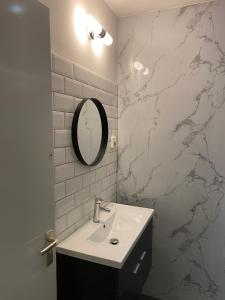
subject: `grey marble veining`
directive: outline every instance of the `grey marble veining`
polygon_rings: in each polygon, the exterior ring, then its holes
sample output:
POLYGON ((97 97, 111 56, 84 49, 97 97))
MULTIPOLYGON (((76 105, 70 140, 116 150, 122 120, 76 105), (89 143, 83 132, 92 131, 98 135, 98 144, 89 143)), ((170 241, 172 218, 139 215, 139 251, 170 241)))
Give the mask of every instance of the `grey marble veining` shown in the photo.
POLYGON ((144 293, 165 300, 225 300, 225 125, 225 1, 217 1, 209 3, 122 19, 119 26, 118 58, 119 98, 118 102, 119 150, 118 193, 119 201, 156 209, 154 235, 153 269, 144 287, 144 293), (143 68, 138 70, 136 62, 143 68))

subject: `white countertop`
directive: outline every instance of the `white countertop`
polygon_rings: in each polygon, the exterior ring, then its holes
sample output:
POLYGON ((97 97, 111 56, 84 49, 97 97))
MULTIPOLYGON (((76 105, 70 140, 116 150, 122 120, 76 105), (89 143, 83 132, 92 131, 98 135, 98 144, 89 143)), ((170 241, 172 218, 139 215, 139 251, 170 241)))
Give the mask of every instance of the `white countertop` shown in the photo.
POLYGON ((138 240, 153 215, 154 210, 140 207, 125 205, 114 203, 110 203, 107 207, 111 209, 110 213, 100 211, 100 219, 101 223, 94 223, 92 219, 85 224, 57 246, 57 253, 58 253, 93 262, 121 269, 126 259, 138 240), (112 238, 119 238, 119 244, 113 245, 108 241, 112 238), (103 227, 105 223, 105 229, 103 227))

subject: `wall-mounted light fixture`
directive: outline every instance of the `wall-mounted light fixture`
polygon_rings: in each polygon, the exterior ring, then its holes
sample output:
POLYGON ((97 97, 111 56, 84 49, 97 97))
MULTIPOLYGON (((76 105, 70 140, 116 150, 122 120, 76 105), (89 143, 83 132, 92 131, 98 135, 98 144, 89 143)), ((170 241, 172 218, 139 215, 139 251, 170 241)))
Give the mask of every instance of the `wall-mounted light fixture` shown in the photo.
POLYGON ((101 40, 106 46, 110 46, 113 42, 113 38, 111 36, 102 26, 92 15, 88 15, 87 21, 88 25, 87 24, 88 35, 90 39, 95 40, 101 40))

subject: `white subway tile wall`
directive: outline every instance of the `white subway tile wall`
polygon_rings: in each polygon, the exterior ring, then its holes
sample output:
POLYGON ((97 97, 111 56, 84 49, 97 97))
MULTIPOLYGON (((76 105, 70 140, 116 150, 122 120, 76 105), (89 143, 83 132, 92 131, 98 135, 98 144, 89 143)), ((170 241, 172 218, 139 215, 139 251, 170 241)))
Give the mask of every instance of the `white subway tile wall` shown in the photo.
POLYGON ((117 110, 118 109, 117 84, 114 83, 88 70, 53 53, 52 56, 52 81, 53 103, 54 154, 55 182, 55 221, 56 235, 60 241, 64 239, 88 220, 93 217, 94 200, 96 196, 100 196, 109 201, 116 201, 117 165, 117 147, 111 150, 109 141, 104 158, 97 166, 89 167, 81 165, 77 159, 72 148, 71 129, 73 114, 78 104, 83 98, 90 97, 98 98, 103 104, 107 114, 109 126, 109 138, 112 134, 117 137, 118 133, 117 110))

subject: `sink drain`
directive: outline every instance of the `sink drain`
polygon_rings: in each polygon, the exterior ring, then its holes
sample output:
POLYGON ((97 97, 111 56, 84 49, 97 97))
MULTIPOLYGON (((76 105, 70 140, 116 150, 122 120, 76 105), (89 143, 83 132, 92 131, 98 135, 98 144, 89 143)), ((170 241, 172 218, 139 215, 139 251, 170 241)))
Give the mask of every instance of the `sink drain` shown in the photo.
POLYGON ((119 239, 115 238, 111 238, 113 239, 110 239, 110 244, 115 245, 119 244, 119 239))

